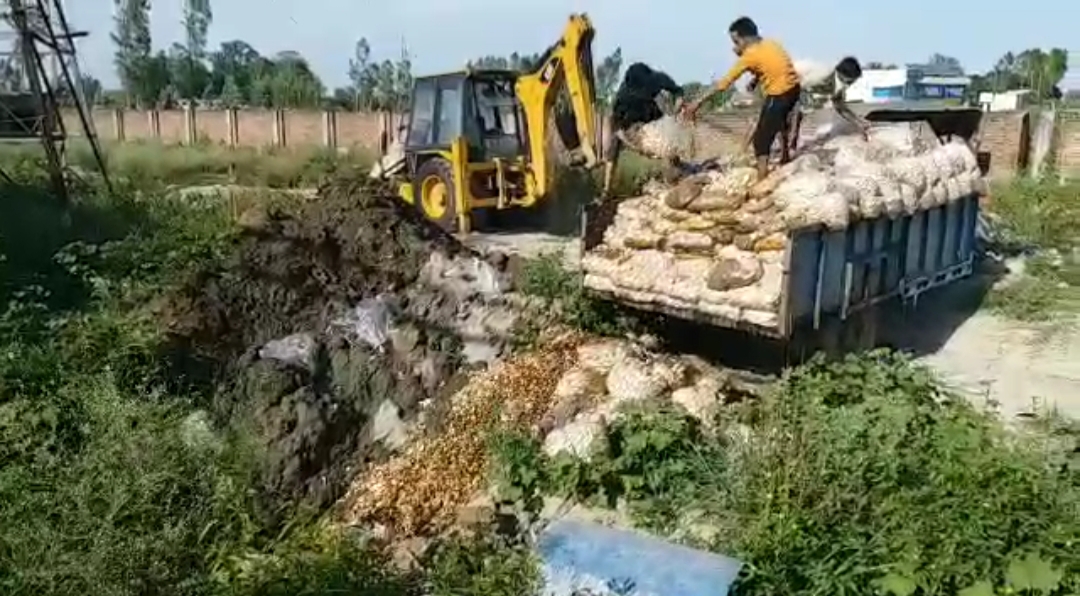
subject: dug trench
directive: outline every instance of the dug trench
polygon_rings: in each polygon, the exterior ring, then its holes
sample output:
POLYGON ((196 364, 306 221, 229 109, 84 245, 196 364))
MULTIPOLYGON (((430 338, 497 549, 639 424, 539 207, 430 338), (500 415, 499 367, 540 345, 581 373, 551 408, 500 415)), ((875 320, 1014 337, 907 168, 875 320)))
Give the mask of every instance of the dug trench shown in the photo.
POLYGON ((357 175, 335 178, 321 187, 317 197, 290 211, 255 208, 240 216, 241 232, 223 264, 196 274, 170 298, 161 315, 168 325, 168 352, 173 372, 201 392, 211 426, 251 429, 265 454, 261 469, 263 491, 274 505, 301 504, 322 508, 339 499, 353 474, 402 444, 412 423, 424 416, 425 428, 435 427, 444 401, 460 384, 465 372, 498 358, 506 349, 523 307, 508 291, 512 262, 503 255, 480 256, 416 215, 377 184, 357 175))

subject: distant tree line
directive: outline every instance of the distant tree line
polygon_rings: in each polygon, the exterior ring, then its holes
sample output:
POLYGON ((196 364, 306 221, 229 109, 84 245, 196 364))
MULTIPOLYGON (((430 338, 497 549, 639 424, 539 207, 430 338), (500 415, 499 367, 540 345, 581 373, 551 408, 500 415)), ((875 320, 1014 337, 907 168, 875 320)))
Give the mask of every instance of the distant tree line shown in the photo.
MULTIPOLYGON (((154 51, 149 24, 150 0, 115 0, 114 30, 110 37, 115 47, 114 64, 121 83, 121 90, 105 91, 95 77, 83 74, 78 81, 80 91, 90 103, 141 108, 170 108, 189 102, 221 107, 302 108, 333 107, 349 110, 380 110, 401 111, 407 108, 413 80, 411 56, 403 44, 395 59, 376 60, 366 38, 358 39, 348 66, 349 86, 328 90, 303 56, 291 50, 265 56, 243 40, 226 41, 216 49, 207 49, 207 34, 214 20, 210 0, 183 0, 184 42, 154 51)), ((1059 85, 1068 67, 1068 53, 1059 47, 1045 51, 1034 47, 1019 53, 1006 53, 988 73, 973 74, 968 99, 974 100, 980 92, 1030 89, 1037 100, 1060 98, 1059 85)), ((596 63, 597 100, 602 108, 609 107, 621 80, 623 65, 621 49, 617 48, 596 63)), ((473 67, 529 71, 537 67, 540 54, 512 54, 505 56, 482 56, 471 62, 473 67)), ((24 91, 17 53, 0 60, 0 91, 24 91)), ((958 59, 934 53, 928 63, 953 67, 962 72, 958 59)), ((683 86, 688 95, 700 94, 709 83, 689 82, 683 86)), ((718 109, 730 101, 731 93, 718 95, 706 109, 718 109)), ((898 68, 893 64, 866 60, 864 69, 898 68)), ((832 83, 828 81, 818 92, 826 92, 832 83)))

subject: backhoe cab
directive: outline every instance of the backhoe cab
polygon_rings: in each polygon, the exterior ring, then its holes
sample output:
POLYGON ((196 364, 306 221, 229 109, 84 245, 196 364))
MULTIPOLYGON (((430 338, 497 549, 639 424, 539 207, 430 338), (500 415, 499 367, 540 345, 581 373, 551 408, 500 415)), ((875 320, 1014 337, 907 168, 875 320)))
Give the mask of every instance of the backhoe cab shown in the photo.
POLYGON ((472 70, 415 79, 403 144, 404 156, 400 188, 401 199, 416 206, 425 216, 449 231, 470 232, 472 211, 479 209, 531 208, 550 196, 554 184, 559 151, 550 142, 556 132, 566 150, 574 156, 570 164, 591 167, 597 164, 595 98, 595 85, 592 56, 593 27, 585 15, 572 15, 561 39, 544 53, 532 73, 498 70, 472 70), (556 105, 563 89, 569 95, 569 106, 556 105))

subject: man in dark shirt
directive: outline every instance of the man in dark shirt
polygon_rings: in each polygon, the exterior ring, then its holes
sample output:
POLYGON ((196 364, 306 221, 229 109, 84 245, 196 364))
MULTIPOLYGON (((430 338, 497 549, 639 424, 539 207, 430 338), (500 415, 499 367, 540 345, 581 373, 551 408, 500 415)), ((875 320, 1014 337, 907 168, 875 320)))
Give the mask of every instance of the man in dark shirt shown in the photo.
POLYGON ((664 90, 679 100, 683 95, 683 90, 671 77, 642 63, 635 63, 629 66, 614 99, 608 128, 609 134, 604 150, 605 168, 603 186, 603 196, 609 195, 616 165, 623 149, 627 146, 633 147, 633 143, 629 141, 627 134, 633 127, 656 121, 664 115, 657 102, 658 95, 664 90))

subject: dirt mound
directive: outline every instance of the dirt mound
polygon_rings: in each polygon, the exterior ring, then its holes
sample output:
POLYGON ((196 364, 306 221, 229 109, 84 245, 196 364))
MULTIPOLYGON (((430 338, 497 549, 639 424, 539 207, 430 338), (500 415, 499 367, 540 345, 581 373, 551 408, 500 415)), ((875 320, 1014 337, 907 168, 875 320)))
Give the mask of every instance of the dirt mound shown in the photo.
POLYGON ((220 269, 200 273, 173 298, 167 316, 174 345, 191 362, 208 363, 216 388, 212 411, 219 422, 254 424, 267 449, 266 486, 270 493, 291 500, 300 499, 322 506, 337 498, 355 469, 402 445, 418 409, 447 393, 453 377, 468 360, 490 360, 501 353, 516 316, 501 294, 507 283, 504 273, 425 220, 377 184, 358 176, 336 179, 320 189, 319 196, 293 214, 259 211, 245 212, 239 222, 244 231, 230 259, 220 269))
POLYGON ((432 252, 438 251, 453 257, 468 251, 459 242, 422 218, 415 211, 388 194, 387 189, 361 176, 338 178, 321 187, 317 198, 303 206, 297 214, 251 210, 241 215, 240 224, 246 230, 230 262, 221 270, 204 272, 189 284, 177 302, 172 318, 177 336, 189 337, 195 350, 229 358, 255 344, 262 343, 301 329, 308 329, 328 317, 327 305, 358 302, 361 298, 404 288, 415 282, 432 252))

